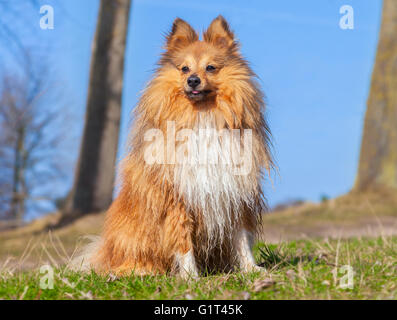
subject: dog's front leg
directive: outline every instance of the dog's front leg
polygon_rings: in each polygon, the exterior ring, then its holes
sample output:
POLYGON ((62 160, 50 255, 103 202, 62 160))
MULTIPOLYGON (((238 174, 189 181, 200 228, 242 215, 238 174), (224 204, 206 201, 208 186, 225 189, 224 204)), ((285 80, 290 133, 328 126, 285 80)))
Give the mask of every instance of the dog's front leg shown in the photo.
POLYGON ((192 224, 187 213, 182 206, 178 206, 178 207, 170 211, 167 217, 167 237, 169 246, 173 253, 175 261, 174 262, 180 276, 185 279, 194 278, 198 278, 198 271, 195 260, 191 235, 192 231, 192 224))
POLYGON ((179 273, 182 278, 187 279, 192 278, 194 279, 198 277, 198 272, 193 252, 193 249, 190 249, 189 251, 183 254, 179 253, 176 254, 176 261, 178 265, 179 269, 179 273))
POLYGON ((265 271, 265 269, 260 267, 256 265, 255 260, 253 256, 251 246, 252 248, 252 236, 244 227, 238 230, 235 236, 234 243, 237 255, 237 259, 242 272, 265 271))

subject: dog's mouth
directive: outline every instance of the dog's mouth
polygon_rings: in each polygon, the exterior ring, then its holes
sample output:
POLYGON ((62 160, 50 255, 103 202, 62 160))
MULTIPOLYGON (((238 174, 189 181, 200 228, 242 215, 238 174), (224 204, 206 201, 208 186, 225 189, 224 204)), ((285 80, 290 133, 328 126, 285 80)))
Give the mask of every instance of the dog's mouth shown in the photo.
POLYGON ((196 100, 200 100, 204 98, 210 93, 211 93, 211 90, 189 90, 191 91, 187 91, 186 93, 189 98, 196 100))

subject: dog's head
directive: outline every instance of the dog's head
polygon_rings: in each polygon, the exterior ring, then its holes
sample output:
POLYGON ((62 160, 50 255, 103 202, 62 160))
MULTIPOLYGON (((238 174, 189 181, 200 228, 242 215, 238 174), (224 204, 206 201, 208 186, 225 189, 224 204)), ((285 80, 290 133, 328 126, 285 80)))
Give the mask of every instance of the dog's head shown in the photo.
POLYGON ((175 81, 175 85, 179 87, 179 91, 193 102, 202 101, 216 97, 222 87, 232 87, 234 82, 239 75, 250 73, 238 50, 238 45, 228 24, 222 16, 218 16, 210 25, 203 35, 203 39, 201 42, 197 33, 188 23, 183 20, 178 18, 174 21, 171 32, 167 35, 165 51, 159 64, 164 68, 168 68, 175 81))

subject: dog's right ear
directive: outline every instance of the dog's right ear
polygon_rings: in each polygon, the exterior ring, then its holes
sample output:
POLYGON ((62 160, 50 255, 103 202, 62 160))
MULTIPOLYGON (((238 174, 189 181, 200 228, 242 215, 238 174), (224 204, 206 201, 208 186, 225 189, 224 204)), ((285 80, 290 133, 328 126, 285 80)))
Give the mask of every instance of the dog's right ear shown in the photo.
POLYGON ((198 40, 198 35, 192 27, 186 22, 180 18, 176 18, 173 24, 171 31, 166 38, 166 49, 169 51, 176 50, 184 47, 198 40))

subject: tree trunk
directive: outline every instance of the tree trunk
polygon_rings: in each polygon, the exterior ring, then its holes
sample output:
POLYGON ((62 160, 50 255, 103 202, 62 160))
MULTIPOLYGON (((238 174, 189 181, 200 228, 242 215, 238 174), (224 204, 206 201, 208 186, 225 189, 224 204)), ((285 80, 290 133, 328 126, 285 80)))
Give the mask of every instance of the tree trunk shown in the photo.
POLYGON ((90 77, 87 101, 85 124, 78 162, 75 174, 74 184, 69 203, 66 209, 66 213, 81 214, 106 210, 111 203, 115 173, 115 166, 119 134, 123 80, 124 60, 131 0, 101 0, 95 36, 93 44, 90 71, 90 77))
POLYGON ((356 179, 355 190, 361 191, 366 189, 389 188, 397 188, 397 0, 384 0, 381 28, 375 64, 373 72, 369 97, 367 103, 367 108, 365 119, 358 174, 356 179))
POLYGON ((19 223, 23 221, 25 210, 24 201, 25 203, 25 179, 23 159, 24 152, 25 132, 24 128, 19 128, 17 131, 17 135, 15 149, 15 157, 13 167, 13 174, 12 193, 11 206, 10 210, 12 219, 19 223))

